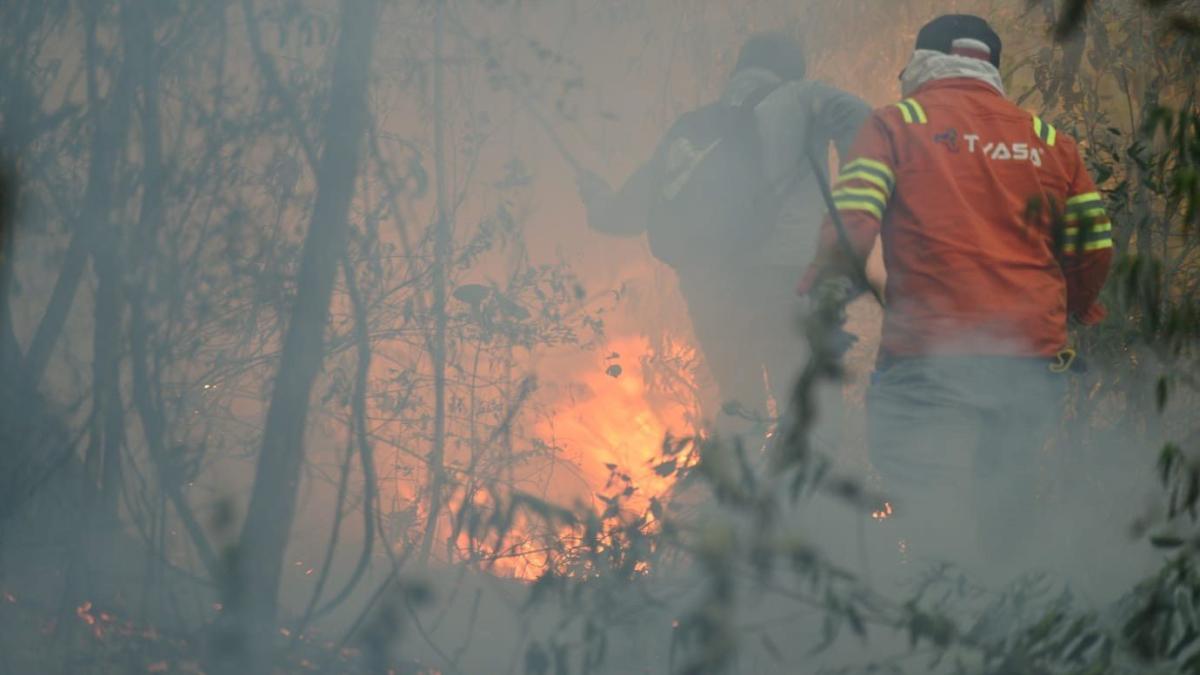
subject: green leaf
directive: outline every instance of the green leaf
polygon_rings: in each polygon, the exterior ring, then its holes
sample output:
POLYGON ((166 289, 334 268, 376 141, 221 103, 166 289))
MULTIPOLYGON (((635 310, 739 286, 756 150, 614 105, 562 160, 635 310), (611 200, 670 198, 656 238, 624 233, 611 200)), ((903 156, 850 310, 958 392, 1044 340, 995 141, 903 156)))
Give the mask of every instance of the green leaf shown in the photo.
POLYGON ((1150 537, 1150 542, 1153 547, 1163 549, 1174 549, 1183 546, 1185 542, 1182 538, 1174 535, 1158 535, 1150 537))

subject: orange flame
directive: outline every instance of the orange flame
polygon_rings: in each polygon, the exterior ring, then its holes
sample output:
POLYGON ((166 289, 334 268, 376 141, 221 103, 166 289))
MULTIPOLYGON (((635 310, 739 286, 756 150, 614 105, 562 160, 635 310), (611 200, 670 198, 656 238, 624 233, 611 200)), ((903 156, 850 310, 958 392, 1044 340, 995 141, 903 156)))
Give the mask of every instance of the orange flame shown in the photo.
MULTIPOLYGON (((636 516, 647 512, 652 500, 665 501, 676 480, 673 472, 659 470, 664 439, 688 435, 695 429, 698 407, 694 377, 691 372, 661 372, 672 368, 665 363, 693 363, 696 350, 684 342, 668 339, 656 350, 646 336, 636 335, 613 339, 606 353, 591 360, 583 371, 567 377, 566 393, 552 404, 550 414, 534 423, 533 434, 558 450, 561 459, 571 464, 575 481, 560 477, 547 486, 547 498, 564 506, 577 503, 591 504, 599 515, 609 507, 609 498, 618 497, 623 514, 636 516)), ((486 557, 492 573, 527 580, 536 579, 548 569, 552 557, 544 538, 533 534, 538 524, 522 520, 500 550, 482 551, 477 547, 471 552, 486 557)), ((561 544, 578 538, 578 533, 566 528, 556 534, 561 544)), ((467 551, 471 543, 460 536, 459 551, 467 551)))
MULTIPOLYGON (((678 373, 680 386, 662 385, 651 371, 663 353, 655 350, 645 336, 628 336, 611 342, 612 353, 580 377, 570 396, 556 405, 552 416, 538 425, 535 431, 542 436, 554 438, 586 482, 585 489, 593 495, 625 492, 623 503, 628 510, 643 512, 652 498, 665 496, 674 483, 674 476, 660 475, 655 469, 663 441, 668 436, 688 435, 695 429, 697 404, 693 376, 689 373, 678 373)), ((695 349, 681 342, 667 340, 662 350, 694 354, 695 349)))

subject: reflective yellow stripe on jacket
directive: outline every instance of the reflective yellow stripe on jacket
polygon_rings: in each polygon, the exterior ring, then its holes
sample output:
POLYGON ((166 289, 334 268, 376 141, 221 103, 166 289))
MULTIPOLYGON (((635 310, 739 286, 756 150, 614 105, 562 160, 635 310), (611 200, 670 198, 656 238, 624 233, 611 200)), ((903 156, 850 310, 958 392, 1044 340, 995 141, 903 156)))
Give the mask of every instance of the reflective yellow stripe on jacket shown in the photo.
POLYGON ((895 184, 894 172, 884 163, 867 158, 858 158, 846 164, 836 182, 833 194, 835 205, 840 213, 864 212, 882 221, 895 184))
POLYGON ((1045 122, 1038 116, 1034 116, 1033 121, 1035 132, 1042 141, 1048 146, 1052 147, 1056 144, 1057 133, 1056 129, 1050 124, 1045 122))
POLYGON ((1112 226, 1104 206, 1102 196, 1097 192, 1077 195, 1068 199, 1066 203, 1065 221, 1068 226, 1064 230, 1063 253, 1076 253, 1081 247, 1084 252, 1110 248, 1113 246, 1112 235, 1112 226))
POLYGON ((920 103, 914 99, 910 98, 894 104, 900 111, 903 118, 906 124, 928 124, 928 119, 926 114, 920 103))

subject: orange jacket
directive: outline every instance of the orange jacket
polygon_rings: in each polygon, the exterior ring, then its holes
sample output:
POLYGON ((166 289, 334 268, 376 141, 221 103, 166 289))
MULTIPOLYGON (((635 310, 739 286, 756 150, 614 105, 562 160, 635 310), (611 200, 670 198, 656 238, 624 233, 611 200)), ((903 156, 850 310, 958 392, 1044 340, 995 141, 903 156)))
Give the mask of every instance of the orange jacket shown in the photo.
MULTIPOLYGON (((863 128, 835 186, 834 200, 858 260, 865 260, 879 234, 888 275, 881 355, 896 357, 945 354, 976 355, 1052 356, 1066 346, 1069 315, 1087 324, 1103 319, 1104 311, 1096 302, 1112 258, 1111 227, 1100 197, 1083 164, 1074 140, 1013 104, 989 84, 974 79, 958 78, 930 81, 901 103, 876 111, 863 128)), ((799 288, 804 293, 822 273, 851 265, 829 217, 823 227, 819 252, 799 288)))

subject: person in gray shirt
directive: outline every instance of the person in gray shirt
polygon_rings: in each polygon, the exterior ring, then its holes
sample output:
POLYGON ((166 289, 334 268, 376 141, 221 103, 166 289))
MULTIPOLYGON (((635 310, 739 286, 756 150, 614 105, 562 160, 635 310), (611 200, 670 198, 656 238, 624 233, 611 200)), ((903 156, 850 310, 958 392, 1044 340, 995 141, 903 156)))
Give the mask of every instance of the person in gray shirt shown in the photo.
MULTIPOLYGON (((591 229, 615 236, 649 235, 652 253, 675 269, 699 345, 719 390, 723 411, 704 411, 719 430, 739 433, 747 429, 744 420, 768 421, 768 394, 782 410, 808 351, 796 324, 803 304, 793 291, 801 271, 814 255, 825 207, 808 153, 826 166, 831 142, 844 158, 871 109, 859 97, 806 78, 806 59, 800 43, 778 32, 752 35, 741 50, 733 73, 719 101, 681 117, 652 156, 615 192, 603 178, 584 170, 578 174, 579 187, 591 229)), ((834 436, 840 424, 840 392, 833 387, 819 399, 825 424, 819 425, 817 436, 834 436)))

